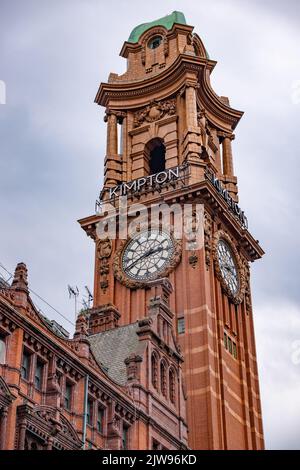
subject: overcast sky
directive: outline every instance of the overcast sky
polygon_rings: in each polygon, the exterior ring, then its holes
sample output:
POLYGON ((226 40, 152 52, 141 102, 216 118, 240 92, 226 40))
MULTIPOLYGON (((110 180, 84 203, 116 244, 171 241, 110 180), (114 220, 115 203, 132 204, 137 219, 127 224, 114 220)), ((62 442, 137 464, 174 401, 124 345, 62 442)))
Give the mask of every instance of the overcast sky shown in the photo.
MULTIPOLYGON (((266 446, 271 449, 300 449, 300 352, 299 225, 299 198, 300 36, 300 1, 200 0, 142 2, 134 0, 0 0, 0 79, 6 83, 6 104, 0 104, 0 245, 0 261, 12 272, 18 262, 23 261, 28 265, 30 286, 72 321, 74 316, 73 302, 68 299, 67 284, 93 287, 93 244, 75 221, 93 213, 95 200, 101 188, 105 147, 105 129, 102 110, 93 101, 100 81, 106 81, 110 72, 123 73, 126 63, 118 54, 134 26, 158 18, 175 10, 181 10, 203 40, 211 58, 218 61, 212 77, 212 84, 217 94, 228 96, 232 106, 246 112, 235 132, 237 137, 233 144, 235 172, 239 179, 240 204, 248 216, 251 233, 259 240, 267 255, 252 266, 252 285, 266 446)), ((53 318, 70 330, 71 326, 33 296, 34 301, 49 317, 53 318)))

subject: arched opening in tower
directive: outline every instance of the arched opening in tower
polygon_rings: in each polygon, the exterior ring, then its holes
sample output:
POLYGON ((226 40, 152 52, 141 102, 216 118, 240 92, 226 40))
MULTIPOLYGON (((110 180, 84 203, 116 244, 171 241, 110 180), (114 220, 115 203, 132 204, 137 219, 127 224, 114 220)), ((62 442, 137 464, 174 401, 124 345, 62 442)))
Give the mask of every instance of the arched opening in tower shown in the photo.
POLYGON ((165 157, 166 151, 165 146, 162 139, 158 138, 154 138, 147 143, 146 148, 147 152, 146 152, 149 156, 149 170, 150 174, 158 173, 165 170, 165 165, 166 161, 165 157))

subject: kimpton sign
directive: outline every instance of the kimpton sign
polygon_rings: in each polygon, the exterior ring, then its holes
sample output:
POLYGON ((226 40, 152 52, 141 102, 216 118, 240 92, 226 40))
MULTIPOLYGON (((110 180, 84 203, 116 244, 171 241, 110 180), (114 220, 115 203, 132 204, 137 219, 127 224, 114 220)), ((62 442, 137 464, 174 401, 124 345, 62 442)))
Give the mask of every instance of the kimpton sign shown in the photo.
POLYGON ((248 229, 248 222, 247 218, 244 213, 238 205, 232 198, 229 194, 228 190, 226 190, 220 180, 216 177, 214 173, 210 171, 206 171, 205 175, 207 179, 211 182, 218 192, 223 198, 226 202, 234 216, 238 219, 241 224, 243 228, 248 229))
POLYGON ((114 187, 109 189, 109 198, 130 195, 136 192, 143 190, 148 190, 158 188, 168 183, 181 179, 186 175, 187 165, 181 165, 176 167, 164 170, 155 174, 154 174, 136 179, 130 182, 124 182, 114 187))

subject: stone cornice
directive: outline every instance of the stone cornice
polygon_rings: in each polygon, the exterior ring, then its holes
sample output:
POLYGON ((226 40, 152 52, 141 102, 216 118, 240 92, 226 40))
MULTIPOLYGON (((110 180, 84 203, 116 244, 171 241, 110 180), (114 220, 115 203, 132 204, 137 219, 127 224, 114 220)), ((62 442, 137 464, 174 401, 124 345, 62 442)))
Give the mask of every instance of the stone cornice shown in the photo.
MULTIPOLYGON (((200 203, 203 202, 206 206, 211 208, 212 212, 216 213, 226 226, 228 226, 239 244, 247 254, 248 261, 253 261, 260 258, 264 255, 264 251, 247 229, 242 228, 239 222, 229 210, 225 201, 212 185, 208 181, 204 180, 190 185, 182 186, 163 193, 163 199, 165 203, 188 202, 195 200, 200 203)), ((89 236, 96 231, 95 224, 101 220, 101 215, 95 214, 78 221, 89 236)), ((162 194, 155 192, 151 198, 144 198, 144 200, 139 199, 139 202, 148 205, 162 203, 162 194)), ((133 199, 132 203, 136 202, 133 199)))
POLYGON ((220 98, 213 90, 210 83, 209 76, 217 62, 214 61, 185 54, 180 54, 176 60, 168 68, 156 75, 152 76, 147 79, 133 82, 121 82, 101 83, 99 89, 95 98, 95 102, 103 106, 108 106, 113 101, 113 108, 126 109, 136 109, 140 106, 144 106, 151 98, 155 93, 157 99, 163 99, 179 93, 185 85, 190 82, 193 75, 196 83, 198 81, 197 95, 199 102, 206 110, 210 120, 223 130, 234 129, 243 115, 243 112, 233 109, 225 103, 220 98), (225 124, 220 126, 219 121, 225 124))
MULTIPOLYGON (((118 81, 107 83, 101 83, 94 101, 101 106, 107 106, 110 97, 127 100, 137 96, 145 96, 153 91, 160 90, 174 82, 186 70, 190 69, 194 71, 208 64, 208 66, 211 72, 217 62, 184 54, 180 54, 176 60, 167 68, 157 74, 153 75, 146 79, 135 81, 118 81)), ((183 85, 180 83, 179 88, 183 85)))
POLYGON ((89 365, 85 364, 78 358, 74 352, 64 345, 64 340, 45 333, 40 327, 33 323, 31 319, 20 314, 17 310, 7 303, 4 299, 0 299, 0 313, 5 316, 18 327, 22 329, 28 334, 34 337, 43 347, 48 349, 55 355, 60 358, 76 370, 78 374, 82 377, 89 375, 94 383, 97 383, 97 386, 105 392, 109 389, 111 398, 115 399, 115 401, 121 404, 131 412, 133 412, 132 405, 127 403, 127 398, 122 396, 125 392, 120 385, 117 384, 113 381, 99 368, 99 375, 96 375, 96 371, 89 365))

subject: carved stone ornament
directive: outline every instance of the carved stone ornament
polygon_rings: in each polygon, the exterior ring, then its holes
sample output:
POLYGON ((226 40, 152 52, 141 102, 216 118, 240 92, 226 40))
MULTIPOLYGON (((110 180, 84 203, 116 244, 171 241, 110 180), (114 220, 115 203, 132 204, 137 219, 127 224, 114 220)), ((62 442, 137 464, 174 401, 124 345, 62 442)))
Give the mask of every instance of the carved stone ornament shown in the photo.
POLYGON ((222 289, 224 293, 228 296, 233 303, 237 305, 241 303, 244 299, 246 284, 246 280, 247 274, 246 269, 230 236, 224 230, 220 230, 213 236, 212 251, 216 275, 221 284, 222 289), (219 263, 218 254, 218 245, 220 240, 224 240, 230 247, 236 264, 239 278, 239 286, 237 292, 233 293, 226 282, 222 274, 219 263))
POLYGON ((110 239, 106 238, 104 239, 99 239, 97 242, 97 250, 98 258, 100 259, 109 258, 111 254, 112 250, 112 243, 110 239))
POLYGON ((189 256, 189 263, 193 268, 194 269, 195 269, 198 262, 198 256, 195 254, 193 254, 189 256))
POLYGON ((205 257, 205 261, 208 268, 210 265, 211 259, 212 239, 212 220, 210 216, 207 212, 205 212, 204 217, 204 239, 205 257))
MULTIPOLYGON (((120 247, 116 251, 113 262, 113 270, 115 278, 121 283, 127 287, 132 289, 143 288, 149 286, 150 279, 148 282, 147 280, 139 281, 129 278, 125 273, 122 268, 122 259, 123 253, 127 246, 131 241, 133 239, 129 238, 129 239, 121 243, 120 247)), ((156 278, 164 278, 168 276, 170 272, 172 272, 180 262, 182 254, 182 240, 176 240, 170 232, 170 236, 173 242, 174 246, 174 250, 172 255, 164 271, 158 273, 156 278)), ((151 227, 151 229, 157 229, 157 227, 151 227)), ((151 281, 155 280, 151 277, 151 281)))
POLYGON ((176 114, 176 99, 167 99, 169 100, 162 101, 152 100, 149 105, 148 105, 143 109, 134 113, 134 127, 138 127, 145 123, 152 122, 156 121, 166 116, 171 116, 176 114))
POLYGON ((97 255, 99 262, 100 285, 101 289, 105 293, 109 285, 108 281, 109 267, 109 263, 108 259, 111 255, 112 251, 112 241, 108 238, 103 239, 98 239, 96 243, 97 251, 97 255))
POLYGON ((250 268, 249 264, 245 259, 243 264, 245 272, 245 302, 246 312, 249 313, 252 311, 251 288, 250 290, 250 268))

